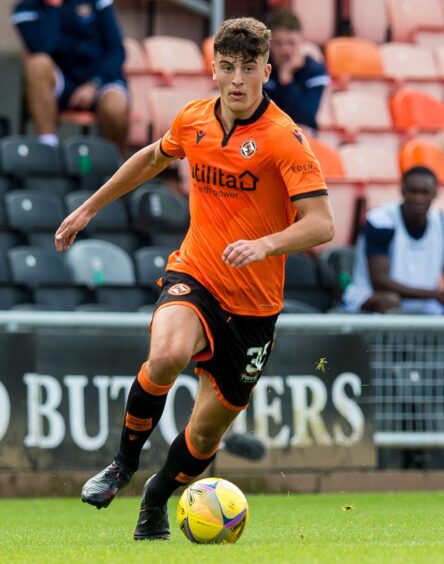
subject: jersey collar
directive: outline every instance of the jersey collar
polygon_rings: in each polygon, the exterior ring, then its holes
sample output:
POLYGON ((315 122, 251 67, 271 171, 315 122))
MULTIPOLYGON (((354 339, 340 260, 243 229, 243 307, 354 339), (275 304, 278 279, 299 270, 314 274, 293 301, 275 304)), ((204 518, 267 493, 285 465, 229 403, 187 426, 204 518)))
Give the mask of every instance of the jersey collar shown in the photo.
MULTIPOLYGON (((261 102, 254 112, 249 118, 241 119, 234 119, 233 127, 240 125, 248 125, 256 121, 264 114, 270 103, 270 99, 266 93, 264 92, 262 101, 261 102)), ((220 121, 218 114, 217 116, 217 111, 221 104, 219 96, 216 100, 214 108, 214 113, 217 119, 220 121)))

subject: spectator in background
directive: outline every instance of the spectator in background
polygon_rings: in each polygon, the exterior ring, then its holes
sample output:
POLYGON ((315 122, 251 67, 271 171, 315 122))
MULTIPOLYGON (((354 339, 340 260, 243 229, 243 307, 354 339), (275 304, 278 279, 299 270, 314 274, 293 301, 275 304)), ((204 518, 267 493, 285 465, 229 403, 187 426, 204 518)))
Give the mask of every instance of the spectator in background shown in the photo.
POLYGON ((266 19, 268 26, 272 32, 270 59, 272 67, 270 78, 264 89, 273 101, 297 123, 310 129, 312 133, 317 130, 316 114, 319 108, 323 90, 330 81, 325 65, 303 54, 301 47, 303 41, 300 22, 298 18, 291 10, 272 10, 266 19))
POLYGON ((444 262, 444 215, 439 209, 431 207, 432 202, 436 195, 438 183, 435 174, 427 167, 414 167, 405 172, 402 178, 402 201, 388 204, 368 211, 363 235, 358 240, 356 257, 351 284, 347 287, 343 296, 344 309, 350 312, 366 311, 384 313, 391 310, 416 313, 440 314, 444 312, 444 290, 439 288, 444 262))
POLYGON ((129 109, 128 94, 122 68, 125 56, 121 33, 112 6, 113 0, 21 0, 15 6, 11 19, 23 39, 27 52, 25 59, 25 76, 27 101, 36 132, 41 141, 53 145, 59 144, 56 130, 58 109, 96 110, 99 125, 103 136, 117 143, 123 152, 126 141, 129 109))

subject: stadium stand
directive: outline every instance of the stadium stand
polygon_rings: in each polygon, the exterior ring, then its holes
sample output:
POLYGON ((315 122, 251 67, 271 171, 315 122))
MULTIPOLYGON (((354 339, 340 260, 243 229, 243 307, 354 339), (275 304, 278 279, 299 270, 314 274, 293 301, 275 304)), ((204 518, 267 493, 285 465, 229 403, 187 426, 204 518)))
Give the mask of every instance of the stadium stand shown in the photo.
POLYGON ((363 38, 374 42, 380 44, 387 40, 388 30, 388 22, 385 3, 385 0, 372 0, 372 2, 367 2, 360 0, 350 0, 350 14, 351 26, 353 31, 357 37, 363 38))
POLYGON ((168 259, 172 249, 164 247, 151 246, 138 249, 134 254, 134 258, 136 269, 137 280, 139 284, 154 289, 158 288, 156 285, 156 280, 163 276, 168 259))
POLYGON ((444 31, 444 16, 443 7, 440 0, 386 0, 388 22, 390 26, 393 41, 400 41, 409 42, 415 40, 415 34, 420 31, 426 31, 430 33, 444 31))
POLYGON ((62 149, 67 172, 78 179, 79 183, 79 188, 83 190, 95 190, 110 176, 117 170, 121 163, 118 149, 116 145, 110 141, 99 137, 91 136, 75 135, 69 137, 62 142, 62 149))
POLYGON ((303 35, 305 40, 321 45, 323 45, 334 35, 336 26, 336 6, 335 0, 312 0, 308 2, 304 0, 292 0, 291 7, 300 19, 303 35), (318 16, 322 13, 322 17, 318 16))
POLYGON ((21 309, 38 309, 73 310, 81 303, 88 299, 88 290, 82 286, 75 287, 72 272, 66 263, 63 256, 59 254, 53 249, 27 246, 12 248, 8 253, 9 265, 13 282, 28 288, 33 296, 33 301, 26 304, 21 304, 21 309))
MULTIPOLYGON (((147 239, 132 231, 128 216, 128 212, 123 199, 118 199, 106 206, 100 213, 95 216, 82 233, 92 238, 96 238, 110 242, 120 247, 129 253, 142 246, 147 243, 147 239)), ((76 191, 68 194, 65 198, 66 207, 69 214, 84 202, 93 192, 88 191, 76 191)))
POLYGON ((325 266, 325 268, 330 269, 333 274, 334 286, 333 304, 338 305, 341 300, 342 294, 348 284, 351 280, 353 267, 356 251, 354 246, 348 245, 338 245, 324 250, 318 257, 319 262, 325 266))
POLYGON ((333 148, 316 138, 308 138, 311 147, 321 166, 324 175, 330 180, 339 180, 345 178, 345 170, 339 153, 333 148))
POLYGON ((135 268, 131 256, 119 247, 109 242, 96 239, 77 241, 66 254, 66 261, 73 271, 75 282, 86 286, 94 290, 94 301, 83 304, 77 308, 81 310, 126 311, 134 311, 145 305, 153 302, 156 296, 149 288, 138 286, 136 282, 135 268))
POLYGON ((205 65, 204 57, 200 48, 194 41, 185 38, 157 35, 156 36, 148 37, 143 40, 143 47, 145 52, 147 65, 149 72, 158 74, 162 77, 164 85, 180 87, 194 88, 198 90, 210 90, 212 86, 212 81, 208 74, 205 65))
POLYGON ((287 302, 288 308, 293 300, 307 304, 319 312, 326 311, 332 306, 333 292, 333 285, 330 271, 325 269, 322 264, 315 259, 301 253, 296 253, 288 256, 285 270, 286 274, 286 278, 284 290, 284 297, 287 302))
POLYGON ((149 236, 152 246, 162 246, 175 249, 180 246, 189 224, 189 215, 188 202, 182 197, 160 186, 147 184, 138 188, 131 194, 130 205, 131 223, 136 230, 149 236))
POLYGON ((390 101, 390 106, 394 125, 400 129, 407 130, 412 129, 417 130, 438 131, 444 127, 444 104, 439 100, 425 93, 412 90, 405 88, 400 88, 393 96, 390 101))
POLYGON ((400 149, 400 167, 402 172, 403 172, 415 166, 425 166, 434 171, 439 180, 440 184, 444 184, 444 155, 441 149, 433 143, 420 139, 411 139, 400 149))
POLYGON ((335 79, 355 77, 377 79, 382 79, 384 73, 383 64, 380 51, 378 45, 372 41, 356 37, 335 37, 327 41, 325 45, 325 56, 329 74, 335 79))
POLYGON ((28 244, 40 246, 53 246, 54 242, 54 233, 66 215, 66 211, 62 197, 54 193, 50 192, 27 190, 13 190, 6 193, 4 198, 9 226, 14 229, 26 235, 28 244))
POLYGON ((4 188, 19 188, 49 191, 59 194, 64 194, 75 188, 75 179, 66 174, 61 151, 57 148, 38 142, 35 136, 6 136, 0 140, 0 171, 4 178, 8 180, 4 188))
POLYGON ((388 147, 384 146, 357 144, 348 144, 340 147, 339 150, 346 172, 346 178, 350 180, 390 184, 398 182, 400 175, 397 151, 390 151, 388 147))
POLYGON ((192 100, 208 97, 209 93, 209 89, 202 89, 201 87, 195 88, 190 84, 186 87, 156 87, 151 89, 147 94, 147 98, 151 120, 150 140, 154 141, 160 138, 170 127, 173 120, 179 111, 184 105, 192 100))

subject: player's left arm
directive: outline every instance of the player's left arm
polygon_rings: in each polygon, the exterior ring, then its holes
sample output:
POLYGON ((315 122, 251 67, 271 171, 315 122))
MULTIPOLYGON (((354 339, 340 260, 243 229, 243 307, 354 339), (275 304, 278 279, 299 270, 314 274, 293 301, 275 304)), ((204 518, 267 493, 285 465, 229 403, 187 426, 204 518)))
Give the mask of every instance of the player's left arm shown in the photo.
POLYGON ((332 210, 327 196, 321 196, 301 198, 297 201, 298 221, 281 231, 255 240, 239 240, 228 245, 224 251, 222 258, 226 263, 233 267, 242 267, 254 262, 263 260, 268 256, 301 252, 331 240, 334 235, 334 222, 332 210))

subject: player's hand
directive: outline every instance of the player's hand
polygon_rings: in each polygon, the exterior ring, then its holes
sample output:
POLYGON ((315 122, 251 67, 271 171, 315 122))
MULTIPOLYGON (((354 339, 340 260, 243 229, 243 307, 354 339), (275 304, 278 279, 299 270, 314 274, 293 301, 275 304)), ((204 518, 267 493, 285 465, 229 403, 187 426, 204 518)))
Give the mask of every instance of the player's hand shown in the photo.
POLYGON ((79 207, 66 217, 55 233, 55 246, 57 251, 66 251, 71 247, 76 237, 78 232, 85 228, 94 216, 89 212, 81 207, 79 207))
POLYGON ((258 239, 254 240, 240 240, 228 245, 224 251, 222 256, 222 260, 232 267, 235 268, 243 267, 253 262, 261 261, 267 257, 268 246, 265 239, 258 239))
POLYGON ((95 84, 91 82, 87 82, 78 87, 73 93, 70 98, 67 106, 71 109, 86 110, 90 109, 93 105, 95 100, 98 88, 95 84))

